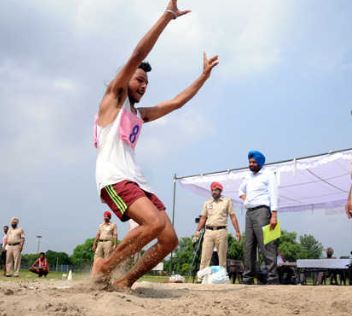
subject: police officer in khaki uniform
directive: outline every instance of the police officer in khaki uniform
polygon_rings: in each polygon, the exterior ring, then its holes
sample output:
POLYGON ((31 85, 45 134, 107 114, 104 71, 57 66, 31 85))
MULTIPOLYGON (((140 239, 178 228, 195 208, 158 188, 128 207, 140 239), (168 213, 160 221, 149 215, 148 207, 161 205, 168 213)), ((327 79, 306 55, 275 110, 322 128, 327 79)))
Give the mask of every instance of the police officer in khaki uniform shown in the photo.
POLYGON ((7 233, 6 244, 5 246, 7 251, 6 254, 6 276, 9 277, 13 276, 18 278, 20 269, 21 259, 21 252, 22 252, 25 239, 24 232, 22 228, 18 227, 19 219, 15 217, 11 219, 10 227, 7 233))
POLYGON ((201 261, 200 266, 200 270, 209 266, 214 248, 215 246, 217 250, 219 258, 219 265, 226 268, 227 254, 228 243, 227 238, 228 234, 227 225, 227 220, 229 216, 236 232, 237 239, 240 240, 241 236, 237 218, 234 212, 233 207, 232 200, 222 196, 223 186, 217 182, 213 182, 210 188, 211 190, 212 198, 205 202, 204 205, 199 223, 194 236, 198 237, 201 230, 205 225, 205 231, 202 249, 201 261))
POLYGON ((93 243, 93 247, 92 248, 95 253, 94 260, 98 257, 106 259, 111 253, 117 243, 117 229, 116 224, 111 223, 111 213, 107 210, 104 214, 104 222, 100 225, 95 239, 93 243))

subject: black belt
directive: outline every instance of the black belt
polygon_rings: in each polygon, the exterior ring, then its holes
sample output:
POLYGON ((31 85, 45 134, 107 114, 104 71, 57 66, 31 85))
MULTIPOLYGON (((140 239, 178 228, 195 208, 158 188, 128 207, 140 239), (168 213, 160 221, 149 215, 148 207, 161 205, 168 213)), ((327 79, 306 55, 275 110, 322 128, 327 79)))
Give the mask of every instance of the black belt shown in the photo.
POLYGON ((265 208, 269 210, 270 212, 270 207, 269 207, 265 205, 262 205, 258 206, 251 208, 246 209, 249 211, 253 211, 261 208, 265 208))
POLYGON ((109 239, 107 240, 103 239, 105 240, 102 239, 99 239, 99 242, 102 242, 113 241, 109 239))
POLYGON ((218 230, 225 229, 228 227, 224 226, 205 226, 206 229, 213 230, 218 230))
POLYGON ((18 243, 9 243, 6 245, 13 246, 20 245, 20 242, 16 242, 18 243))

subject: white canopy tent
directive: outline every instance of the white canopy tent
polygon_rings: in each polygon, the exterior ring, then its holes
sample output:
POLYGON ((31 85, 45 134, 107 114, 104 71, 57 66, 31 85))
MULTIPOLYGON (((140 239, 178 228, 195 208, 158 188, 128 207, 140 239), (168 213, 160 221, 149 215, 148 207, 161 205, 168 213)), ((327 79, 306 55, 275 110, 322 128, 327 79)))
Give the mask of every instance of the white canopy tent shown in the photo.
MULTIPOLYGON (((266 168, 269 168, 276 174, 279 186, 279 208, 280 212, 304 211, 320 208, 326 209, 339 207, 345 204, 346 200, 351 184, 352 158, 352 148, 313 156, 266 164, 266 168)), ((240 184, 244 176, 249 172, 248 167, 227 170, 203 174, 180 177, 174 176, 174 198, 173 219, 175 210, 176 182, 178 182, 185 188, 194 192, 194 193, 208 197, 211 182, 217 181, 223 184, 224 188, 223 194, 233 199, 235 204, 242 205, 237 193, 240 184)))

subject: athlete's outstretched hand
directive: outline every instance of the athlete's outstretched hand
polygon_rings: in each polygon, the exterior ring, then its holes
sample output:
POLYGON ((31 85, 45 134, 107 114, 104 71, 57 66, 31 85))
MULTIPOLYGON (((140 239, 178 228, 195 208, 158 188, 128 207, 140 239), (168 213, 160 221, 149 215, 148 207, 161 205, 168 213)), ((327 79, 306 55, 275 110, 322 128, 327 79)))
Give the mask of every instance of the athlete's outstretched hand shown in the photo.
POLYGON ((219 64, 219 58, 217 55, 210 58, 208 58, 206 53, 204 51, 203 56, 203 73, 208 77, 209 77, 213 68, 219 64))
POLYGON ((174 17, 177 18, 188 13, 192 11, 188 10, 179 10, 177 6, 177 0, 170 0, 169 2, 166 10, 169 10, 173 12, 174 13, 174 17))

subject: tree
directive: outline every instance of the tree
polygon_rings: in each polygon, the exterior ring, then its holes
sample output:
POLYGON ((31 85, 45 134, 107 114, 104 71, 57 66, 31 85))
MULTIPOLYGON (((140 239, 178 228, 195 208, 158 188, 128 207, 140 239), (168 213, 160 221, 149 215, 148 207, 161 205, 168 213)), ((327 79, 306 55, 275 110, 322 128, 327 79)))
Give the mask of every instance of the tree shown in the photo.
POLYGON ((294 262, 298 259, 299 259, 301 251, 301 246, 297 241, 297 233, 293 232, 282 231, 282 235, 278 241, 278 247, 279 251, 287 261, 294 262))
POLYGON ((190 273, 191 265, 193 257, 193 252, 194 250, 193 245, 192 238, 186 237, 182 237, 179 242, 179 245, 176 251, 173 255, 172 260, 171 258, 165 262, 165 270, 167 271, 171 271, 175 273, 183 275, 187 275, 190 273))
POLYGON ((281 237, 278 241, 278 248, 279 250, 287 261, 295 261, 298 259, 315 259, 320 258, 323 248, 322 244, 318 241, 311 235, 304 235, 299 237, 299 243, 297 240, 297 235, 295 232, 291 232, 283 231, 281 237))
POLYGON ((57 264, 60 265, 71 265, 72 263, 70 258, 68 254, 64 252, 57 252, 50 250, 49 249, 46 253, 46 257, 49 264, 52 270, 57 264))
POLYGON ((40 254, 35 253, 33 254, 23 254, 21 257, 21 264, 22 268, 23 268, 27 269, 31 267, 34 262, 38 259, 39 255, 40 254))
POLYGON ((239 241, 230 234, 228 234, 228 252, 227 257, 228 259, 243 260, 244 251, 244 247, 245 239, 243 235, 240 241, 239 241))
POLYGON ((323 250, 323 247, 321 243, 314 238, 314 236, 305 234, 299 238, 301 247, 300 258, 301 259, 316 259, 320 258, 323 250))
POLYGON ((84 243, 79 245, 75 247, 73 253, 71 257, 71 260, 73 264, 76 268, 80 268, 82 269, 90 267, 92 265, 94 257, 94 254, 92 250, 93 242, 95 238, 88 238, 84 243))

